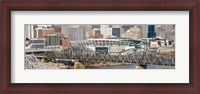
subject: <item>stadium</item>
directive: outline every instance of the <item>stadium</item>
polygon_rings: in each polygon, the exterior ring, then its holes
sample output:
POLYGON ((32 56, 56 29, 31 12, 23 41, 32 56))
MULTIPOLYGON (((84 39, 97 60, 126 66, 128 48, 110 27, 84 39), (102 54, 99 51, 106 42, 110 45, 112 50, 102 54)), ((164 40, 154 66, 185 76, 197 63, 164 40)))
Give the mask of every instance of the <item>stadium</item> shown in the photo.
POLYGON ((94 51, 99 52, 119 52, 124 51, 129 49, 138 48, 143 48, 144 46, 144 45, 143 41, 134 39, 124 38, 107 38, 105 39, 92 39, 77 41, 71 41, 71 46, 83 46, 88 48, 94 51))

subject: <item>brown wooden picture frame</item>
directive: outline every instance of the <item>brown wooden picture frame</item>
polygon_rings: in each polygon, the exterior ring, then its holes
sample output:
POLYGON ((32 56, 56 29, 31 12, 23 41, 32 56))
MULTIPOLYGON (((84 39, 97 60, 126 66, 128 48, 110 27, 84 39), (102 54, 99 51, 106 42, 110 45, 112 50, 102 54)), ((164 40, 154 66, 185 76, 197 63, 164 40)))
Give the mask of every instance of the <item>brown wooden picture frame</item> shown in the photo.
POLYGON ((97 0, 37 0, 2 0, 1 3, 1 20, 0 45, 1 43, 0 50, 0 89, 0 94, 41 94, 45 93, 52 94, 56 94, 60 93, 67 94, 200 94, 200 75, 199 52, 198 48, 199 46, 199 34, 200 30, 199 17, 200 9, 198 0, 97 0), (190 22, 189 20, 190 27, 189 34, 190 32, 189 49, 190 60, 189 65, 189 79, 190 79, 188 84, 182 83, 177 83, 179 84, 173 83, 69 83, 44 83, 46 84, 38 83, 33 84, 29 83, 11 83, 11 46, 12 48, 11 41, 11 11, 36 11, 34 10, 41 11, 101 11, 189 11, 189 16, 190 22))

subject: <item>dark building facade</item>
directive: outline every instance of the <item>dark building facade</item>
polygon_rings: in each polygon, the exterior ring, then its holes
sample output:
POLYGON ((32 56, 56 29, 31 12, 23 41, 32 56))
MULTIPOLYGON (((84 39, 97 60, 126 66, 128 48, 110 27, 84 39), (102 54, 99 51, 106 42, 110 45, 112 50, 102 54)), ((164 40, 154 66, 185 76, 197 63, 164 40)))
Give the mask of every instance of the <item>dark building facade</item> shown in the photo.
POLYGON ((62 36, 58 34, 50 34, 46 36, 44 36, 46 41, 46 44, 45 42, 46 46, 61 46, 61 38, 62 36))
POLYGON ((117 37, 121 37, 120 28, 112 28, 112 35, 117 37))
POLYGON ((30 40, 30 46, 31 48, 35 48, 38 49, 39 48, 44 49, 45 47, 45 39, 43 38, 34 38, 30 40))
POLYGON ((101 31, 99 30, 95 30, 95 35, 97 35, 101 34, 101 31))
POLYGON ((148 25, 148 38, 155 38, 156 36, 155 29, 155 25, 148 25))

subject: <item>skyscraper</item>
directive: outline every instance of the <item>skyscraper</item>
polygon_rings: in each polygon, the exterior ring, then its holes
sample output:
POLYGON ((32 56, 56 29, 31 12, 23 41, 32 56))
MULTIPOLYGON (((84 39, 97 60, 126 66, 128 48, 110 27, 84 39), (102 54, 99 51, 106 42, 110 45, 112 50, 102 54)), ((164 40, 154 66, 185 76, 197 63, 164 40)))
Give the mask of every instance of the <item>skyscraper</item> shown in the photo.
POLYGON ((112 35, 118 37, 118 38, 122 36, 121 35, 120 28, 112 28, 112 35))
POLYGON ((64 37, 68 37, 68 27, 69 29, 70 25, 65 24, 67 25, 61 25, 61 33, 62 33, 64 37))
POLYGON ((34 32, 34 38, 43 38, 42 33, 43 35, 43 29, 45 28, 35 28, 35 32, 34 30, 35 34, 34 32))
POLYGON ((155 38, 156 36, 155 29, 155 25, 148 25, 148 38, 155 38))
POLYGON ((69 29, 68 34, 69 38, 71 41, 75 41, 79 40, 78 37, 78 28, 69 28, 68 31, 69 29))
POLYGON ((106 29, 106 32, 104 36, 106 37, 104 38, 112 37, 112 28, 110 27, 106 29))
POLYGON ((142 38, 147 38, 148 36, 148 32, 147 27, 149 26, 145 25, 141 25, 142 34, 142 38))
POLYGON ((34 28, 37 26, 31 25, 25 25, 24 30, 25 28, 25 33, 24 33, 26 38, 30 38, 28 39, 34 38, 34 32, 35 34, 34 30, 35 32, 34 28))
POLYGON ((85 31, 86 27, 85 26, 79 25, 75 25, 73 26, 69 28, 68 27, 67 35, 68 37, 71 41, 84 40, 86 39, 86 29, 85 31))
POLYGON ((109 28, 109 25, 100 25, 101 33, 101 34, 105 35, 102 37, 106 38, 107 36, 106 32, 107 34, 107 28, 109 28))
POLYGON ((50 34, 45 36, 44 36, 46 41, 45 45, 46 43, 46 46, 61 46, 61 37, 63 37, 59 34, 50 34))

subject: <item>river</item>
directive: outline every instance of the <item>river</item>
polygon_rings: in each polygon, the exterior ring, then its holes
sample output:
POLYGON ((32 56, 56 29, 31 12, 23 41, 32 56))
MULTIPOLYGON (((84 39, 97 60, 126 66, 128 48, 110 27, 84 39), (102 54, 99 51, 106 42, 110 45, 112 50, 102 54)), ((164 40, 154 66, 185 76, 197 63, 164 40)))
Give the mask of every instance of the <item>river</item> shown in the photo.
MULTIPOLYGON (((108 66, 110 65, 105 66, 93 67, 88 67, 85 69, 135 69, 136 65, 137 64, 125 64, 123 65, 112 65, 108 66)), ((169 66, 155 65, 149 65, 148 64, 147 69, 175 69, 175 66, 169 66)), ((62 63, 66 65, 72 66, 73 65, 72 62, 64 60, 59 60, 56 62, 62 63)))
MULTIPOLYGON (((128 64, 126 65, 118 65, 106 66, 94 67, 86 68, 89 69, 135 69, 136 65, 134 64, 128 64)), ((149 65, 148 64, 147 69, 175 69, 175 66, 168 66, 154 65, 149 65)))

